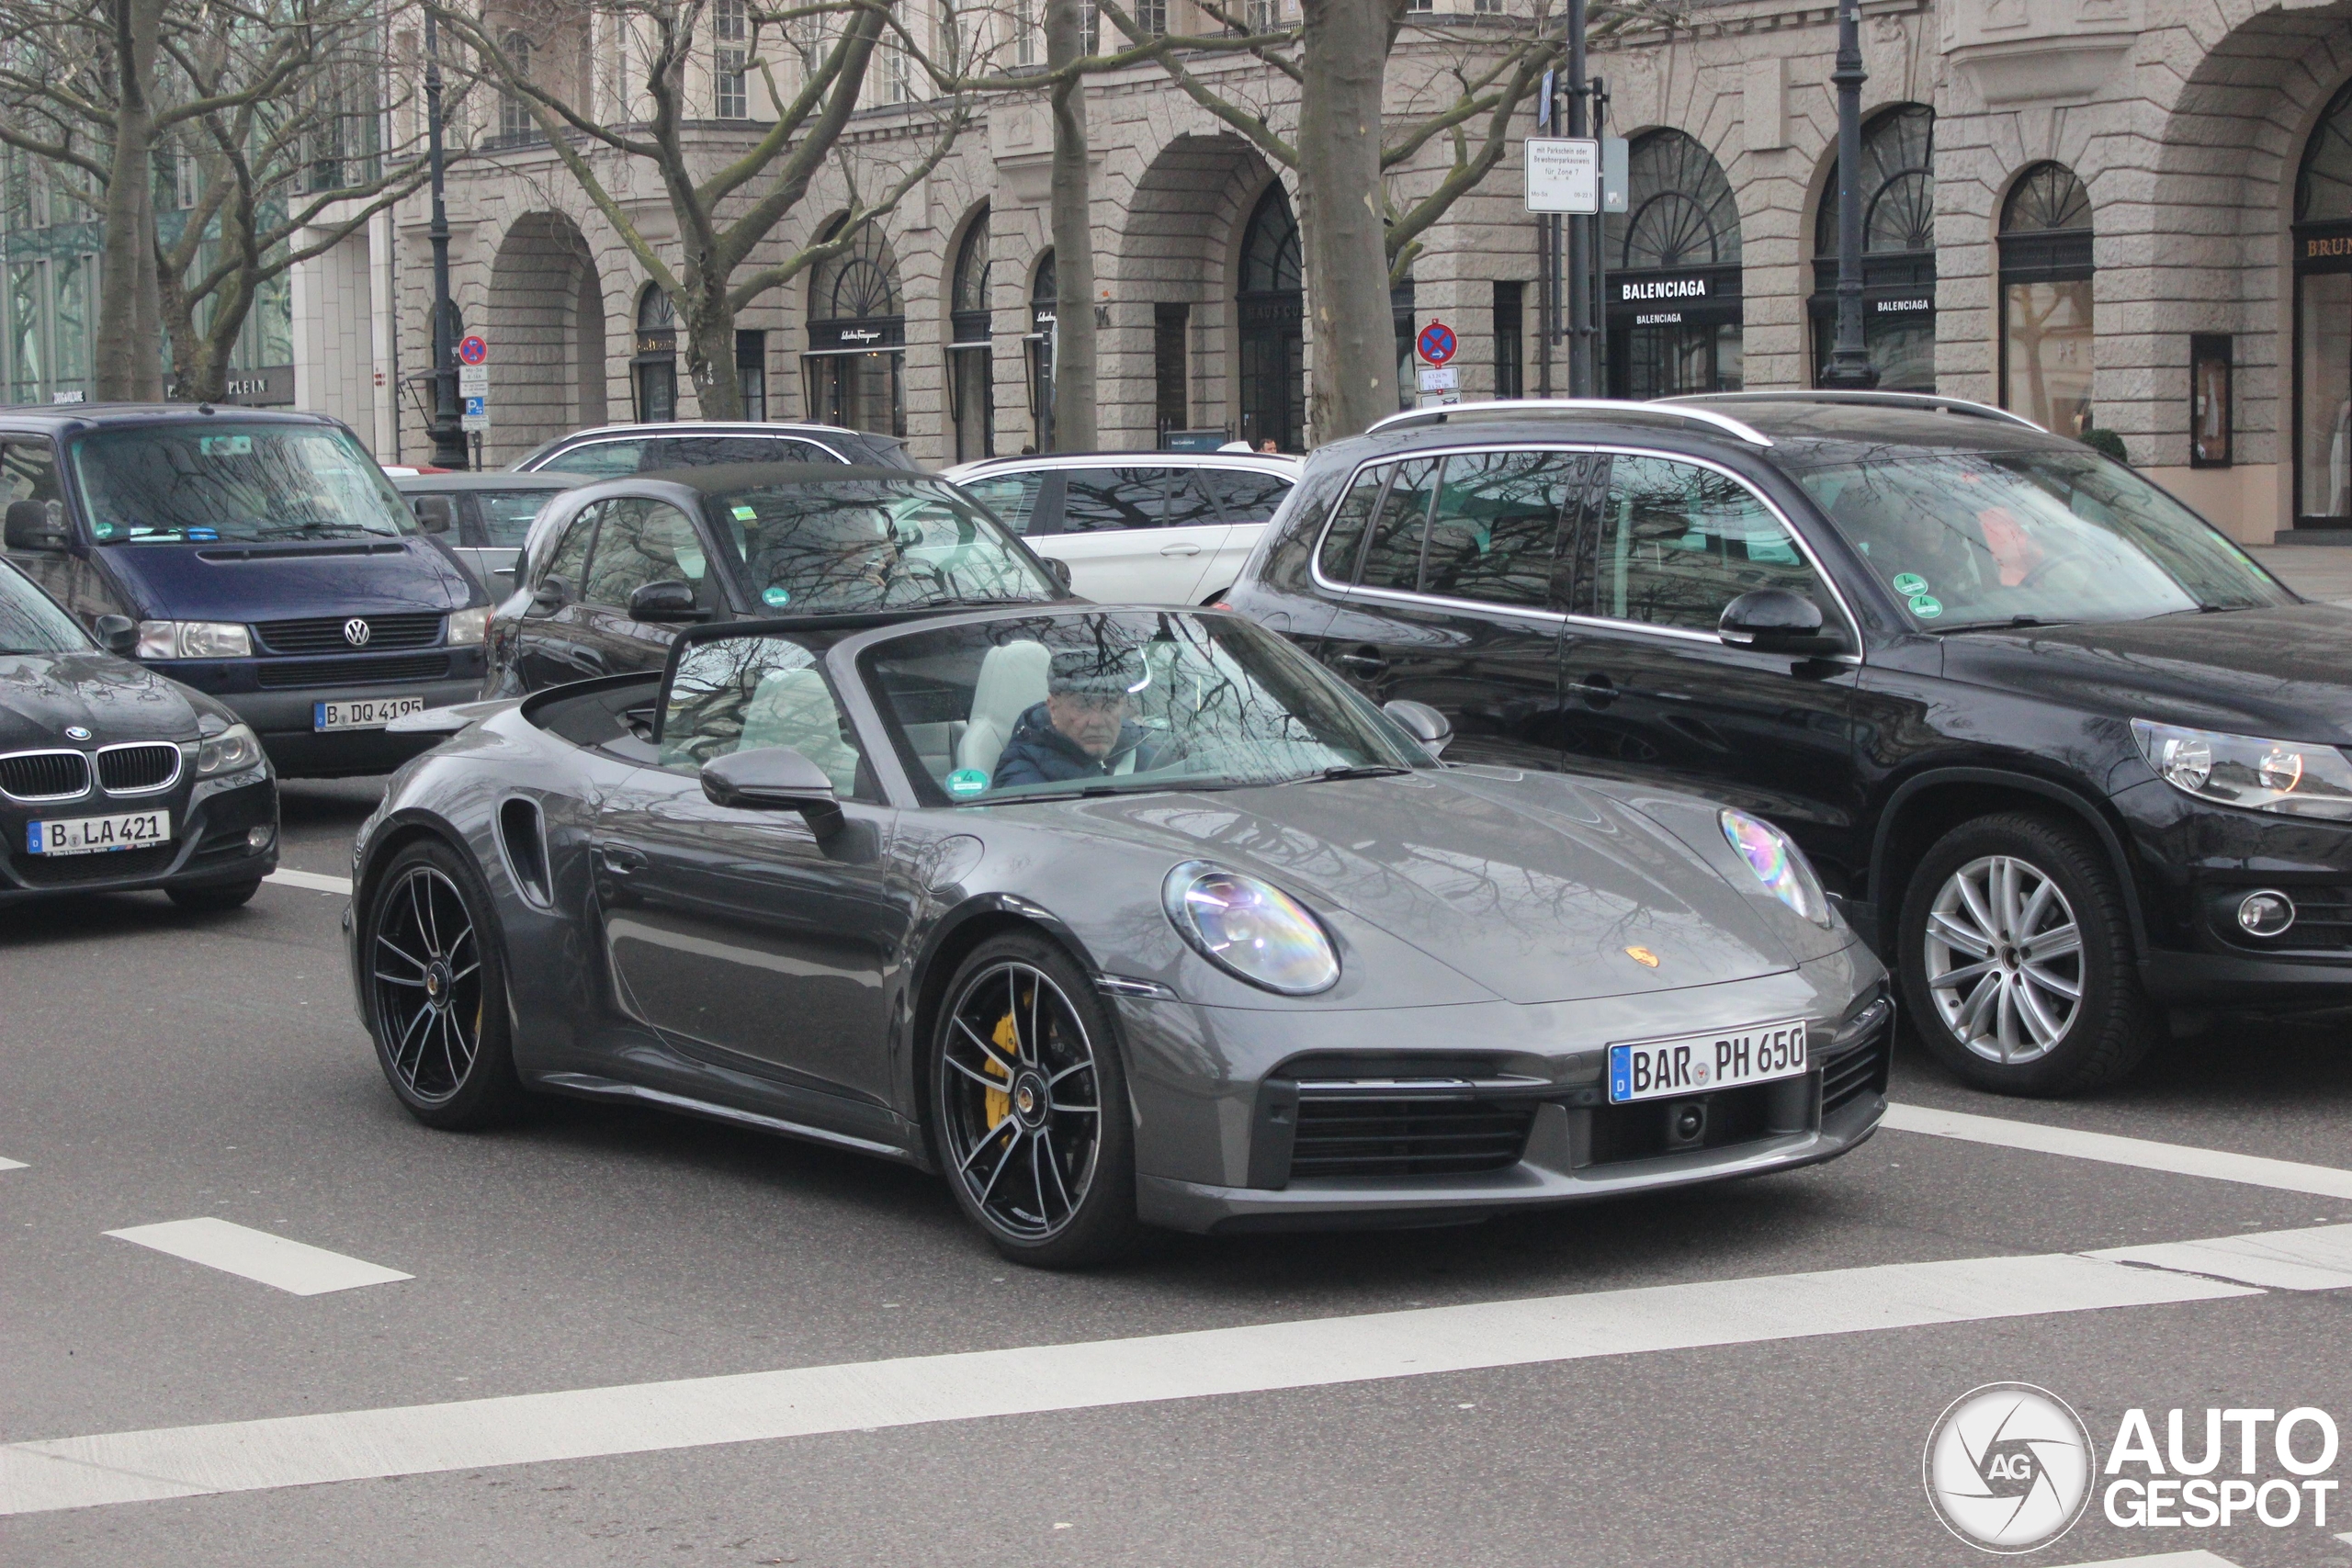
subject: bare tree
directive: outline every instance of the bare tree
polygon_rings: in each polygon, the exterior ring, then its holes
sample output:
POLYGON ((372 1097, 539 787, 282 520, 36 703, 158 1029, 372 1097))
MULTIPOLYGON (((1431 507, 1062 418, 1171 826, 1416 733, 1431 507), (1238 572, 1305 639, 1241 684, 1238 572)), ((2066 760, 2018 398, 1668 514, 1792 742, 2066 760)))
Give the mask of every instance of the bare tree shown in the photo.
POLYGON ((763 86, 773 120, 746 120, 741 133, 713 129, 711 113, 695 114, 698 82, 690 67, 708 44, 711 0, 617 0, 589 10, 632 67, 623 80, 628 102, 599 105, 590 82, 569 91, 539 78, 492 25, 489 14, 425 2, 475 56, 474 73, 523 107, 570 174, 672 303, 685 330, 687 364, 704 418, 740 418, 743 402, 733 354, 735 321, 744 306, 807 270, 848 250, 937 165, 971 118, 967 100, 956 94, 916 107, 928 141, 913 157, 878 175, 839 145, 890 22, 896 0, 821 0, 780 10, 743 7, 745 37, 729 70, 763 86), (831 162, 848 191, 847 211, 822 236, 790 248, 776 261, 756 265, 752 259, 806 197, 831 162), (650 164, 665 196, 684 254, 674 266, 616 194, 613 175, 635 162, 650 164), (779 84, 779 64, 797 70, 800 84, 789 93, 779 84))
POLYGON ((1053 448, 1089 452, 1096 448, 1097 344, 1085 73, 1076 68, 1092 54, 1087 47, 1085 0, 1047 0, 1046 33, 1053 139, 1050 195, 1057 298, 1053 370, 1053 448))

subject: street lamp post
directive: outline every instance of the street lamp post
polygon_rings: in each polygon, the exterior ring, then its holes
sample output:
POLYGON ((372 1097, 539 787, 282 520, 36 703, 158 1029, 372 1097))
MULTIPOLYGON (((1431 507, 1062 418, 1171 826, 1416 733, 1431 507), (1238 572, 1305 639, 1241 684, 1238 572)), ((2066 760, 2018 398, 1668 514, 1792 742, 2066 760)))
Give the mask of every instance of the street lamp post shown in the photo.
POLYGON ((1859 0, 1839 0, 1838 52, 1832 80, 1838 90, 1838 145, 1837 332, 1834 350, 1819 377, 1824 387, 1860 389, 1874 389, 1880 377, 1868 357, 1864 335, 1860 175, 1860 88, 1868 77, 1862 63, 1859 37, 1859 0))
POLYGON ((434 464, 444 468, 465 469, 470 467, 458 409, 452 322, 454 310, 449 292, 449 231, 445 203, 442 85, 437 57, 437 36, 433 10, 427 7, 424 18, 431 206, 429 234, 433 255, 434 294, 432 333, 433 410, 427 431, 434 448, 434 464))
MULTIPOLYGON (((1592 321, 1594 297, 1592 268, 1595 219, 1571 214, 1566 220, 1566 289, 1568 327, 1568 391, 1573 399, 1596 396, 1592 321)), ((1571 139, 1589 136, 1586 0, 1567 0, 1566 14, 1567 35, 1567 134, 1571 139)))

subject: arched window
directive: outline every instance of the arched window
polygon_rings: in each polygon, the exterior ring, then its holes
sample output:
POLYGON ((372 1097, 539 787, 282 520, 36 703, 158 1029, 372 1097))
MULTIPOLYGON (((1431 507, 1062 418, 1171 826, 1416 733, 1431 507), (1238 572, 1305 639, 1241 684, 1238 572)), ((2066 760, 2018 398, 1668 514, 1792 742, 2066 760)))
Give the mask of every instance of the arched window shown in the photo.
POLYGON ((957 461, 994 456, 992 388, 992 327, 989 305, 989 209, 983 205, 969 222, 956 254, 949 293, 951 321, 948 386, 957 461))
POLYGON ((1057 279, 1053 249, 1045 250, 1034 268, 1030 297, 1030 330, 1025 339, 1029 350, 1030 398, 1035 448, 1039 452, 1054 450, 1053 382, 1055 332, 1057 317, 1057 279))
POLYGON ((637 331, 632 378, 636 394, 637 418, 641 423, 667 422, 676 419, 676 318, 673 300, 659 285, 648 284, 639 295, 636 316, 637 331))
POLYGON ((2002 210, 1999 237, 2002 326, 2002 403, 2059 433, 2080 438, 2092 421, 2093 360, 2092 213, 2087 192, 2074 172, 2059 163, 2041 163, 2030 167, 2015 183, 2002 210))
POLYGON ((1271 438, 1281 451, 1303 451, 1305 426, 1303 332, 1303 257, 1298 224, 1279 181, 1270 184, 1248 220, 1240 253, 1238 304, 1240 437, 1255 446, 1271 438))
MULTIPOLYGON (((2352 520, 2352 83, 2346 83, 2322 114, 2302 153, 2295 186, 2294 249, 2296 340, 2295 458, 2298 521, 2340 527, 2352 520)), ((2227 356, 2215 355, 2222 373, 2210 378, 2227 384, 2227 356)))
MULTIPOLYGON (((531 141, 537 135, 537 126, 525 96, 510 88, 501 90, 499 97, 499 138, 502 143, 511 144, 531 141)), ((500 48, 516 78, 526 82, 532 80, 534 45, 528 36, 519 31, 510 31, 500 42, 500 48)))
MULTIPOLYGON (((1862 204, 1865 346, 1885 390, 1935 390, 1935 303, 1933 110, 1911 104, 1883 112, 1864 128, 1857 192, 1862 204)), ((1839 178, 1833 153, 1816 219, 1815 290, 1809 304, 1815 323, 1815 374, 1826 366, 1835 342, 1838 188, 1839 178)))
POLYGON ((1611 396, 1637 399, 1698 392, 1740 389, 1743 383, 1743 318, 1740 228, 1735 194, 1717 160, 1701 142, 1680 130, 1656 130, 1634 141, 1628 152, 1627 211, 1606 219, 1608 368, 1611 396))
MULTIPOLYGON (((817 419, 859 430, 902 436, 906 434, 903 378, 904 315, 896 264, 885 236, 874 223, 861 226, 843 249, 813 268, 808 304, 809 347, 804 360, 811 412, 817 419)), ((836 220, 825 237, 837 234, 843 220, 836 220)))

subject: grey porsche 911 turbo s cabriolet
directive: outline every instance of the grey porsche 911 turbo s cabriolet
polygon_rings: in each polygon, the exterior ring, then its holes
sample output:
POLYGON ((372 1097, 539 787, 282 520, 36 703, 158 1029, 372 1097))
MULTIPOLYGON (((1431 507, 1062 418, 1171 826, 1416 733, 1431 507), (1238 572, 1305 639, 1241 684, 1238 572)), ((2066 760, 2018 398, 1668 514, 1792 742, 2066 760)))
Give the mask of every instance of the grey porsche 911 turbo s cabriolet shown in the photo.
POLYGON ((1881 967, 1836 913, 1800 852, 1770 824, 1698 797, 1435 760, 1444 721, 1417 704, 1378 710, 1279 637, 1226 613, 1076 604, 706 626, 682 636, 662 675, 618 677, 403 721, 454 732, 403 770, 357 838, 350 939, 358 1005, 393 1091, 428 1125, 480 1125, 537 1090, 642 1102, 784 1133, 941 1171, 966 1214, 1012 1259, 1064 1267, 1115 1255, 1144 1224, 1194 1231, 1462 1222, 1515 1209, 1785 1169, 1835 1157, 1867 1137, 1882 1116, 1894 1011, 1881 967))

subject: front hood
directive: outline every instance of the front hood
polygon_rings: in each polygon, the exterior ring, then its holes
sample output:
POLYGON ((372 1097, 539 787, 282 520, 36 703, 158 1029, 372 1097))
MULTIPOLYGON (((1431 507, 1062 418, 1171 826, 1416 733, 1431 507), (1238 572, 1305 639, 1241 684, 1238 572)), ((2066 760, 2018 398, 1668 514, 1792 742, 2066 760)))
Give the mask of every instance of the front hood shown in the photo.
POLYGON ((105 560, 131 583, 144 613, 158 618, 251 623, 283 618, 462 609, 473 598, 474 587, 460 567, 427 539, 413 536, 395 540, 269 544, 149 544, 104 546, 105 560))
POLYGON ((1351 919, 1376 928, 1507 1000, 1529 1004, 1659 991, 1751 978, 1792 968, 1794 960, 1747 899, 1655 820, 1560 776, 1458 770, 1401 776, 1188 795, 1112 797, 1014 810, 1064 811, 1091 829, 1164 850, 1170 863, 1197 858, 1262 876, 1306 900, 1346 936, 1351 919), (1630 956, 1628 948, 1645 949, 1659 961, 1653 968, 1630 956))
POLYGON ((101 745, 128 740, 192 739, 197 733, 197 710, 187 691, 171 681, 133 663, 95 651, 57 655, 0 655, 0 751, 45 747, 101 745), (82 725, 93 733, 88 742, 71 740, 63 734, 68 725, 82 725))
POLYGON ((1958 634, 1942 638, 1944 671, 1949 678, 2050 697, 2065 706, 2088 707, 2123 718, 2137 716, 2205 728, 2288 739, 2352 743, 2352 608, 2309 604, 2268 609, 2171 615, 2141 621, 1958 634))

